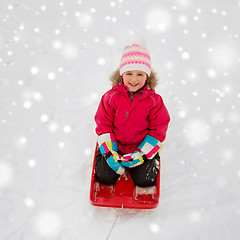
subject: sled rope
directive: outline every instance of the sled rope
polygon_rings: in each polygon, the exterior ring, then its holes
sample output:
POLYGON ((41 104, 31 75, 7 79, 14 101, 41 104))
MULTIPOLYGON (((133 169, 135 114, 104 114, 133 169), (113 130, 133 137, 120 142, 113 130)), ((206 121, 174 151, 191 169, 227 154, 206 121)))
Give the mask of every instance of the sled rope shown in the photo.
POLYGON ((118 219, 119 215, 118 215, 115 220, 110 230, 106 239, 107 240, 108 240, 115 225, 118 219))

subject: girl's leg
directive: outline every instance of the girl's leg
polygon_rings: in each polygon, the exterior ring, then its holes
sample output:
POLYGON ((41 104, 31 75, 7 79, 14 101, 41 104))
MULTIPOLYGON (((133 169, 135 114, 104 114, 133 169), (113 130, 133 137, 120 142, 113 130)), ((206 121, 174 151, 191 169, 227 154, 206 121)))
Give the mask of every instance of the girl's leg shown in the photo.
POLYGON ((96 155, 95 171, 95 175, 96 179, 106 185, 108 185, 115 184, 115 183, 120 176, 120 175, 115 172, 115 171, 110 168, 105 159, 102 155, 98 149, 97 157, 96 155))
POLYGON ((135 184, 141 187, 147 187, 155 185, 157 180, 157 177, 159 173, 159 163, 160 159, 159 154, 155 154, 157 155, 151 160, 148 160, 143 163, 143 164, 133 168, 130 168, 131 175, 133 180, 135 184))

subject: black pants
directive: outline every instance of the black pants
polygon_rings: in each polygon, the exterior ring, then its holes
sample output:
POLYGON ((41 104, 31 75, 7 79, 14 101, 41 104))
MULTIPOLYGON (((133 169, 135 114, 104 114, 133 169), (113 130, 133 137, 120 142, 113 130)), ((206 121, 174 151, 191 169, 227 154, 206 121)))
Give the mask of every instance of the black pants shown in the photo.
MULTIPOLYGON (((156 155, 153 159, 145 161, 144 163, 138 166, 133 168, 129 168, 133 182, 137 185, 141 187, 147 187, 152 186, 156 184, 157 177, 159 173, 159 163, 160 159, 159 154, 156 154, 156 155)), ((98 153, 96 157, 95 170, 95 175, 96 179, 104 184, 108 185, 113 184, 117 181, 120 176, 120 175, 115 172, 115 171, 111 169, 105 159, 100 152, 99 150, 98 153)), ((122 154, 123 156, 123 153, 119 153, 122 154)))

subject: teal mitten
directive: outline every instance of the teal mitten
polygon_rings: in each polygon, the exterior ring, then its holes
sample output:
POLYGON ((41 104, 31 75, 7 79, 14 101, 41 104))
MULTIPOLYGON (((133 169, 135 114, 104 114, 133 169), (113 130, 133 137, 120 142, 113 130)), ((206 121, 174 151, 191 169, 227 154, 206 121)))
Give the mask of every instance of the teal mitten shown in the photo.
POLYGON ((139 146, 135 152, 128 154, 123 155, 122 158, 122 165, 129 168, 132 168, 140 165, 145 161, 154 157, 161 148, 162 147, 161 142, 157 139, 147 134, 143 141, 139 146))
POLYGON ((108 164, 117 174, 122 175, 125 173, 125 168, 122 164, 120 160, 122 159, 122 156, 117 153, 118 149, 116 141, 113 133, 106 133, 104 134, 103 134, 98 137, 99 149, 101 153, 105 158, 108 164))

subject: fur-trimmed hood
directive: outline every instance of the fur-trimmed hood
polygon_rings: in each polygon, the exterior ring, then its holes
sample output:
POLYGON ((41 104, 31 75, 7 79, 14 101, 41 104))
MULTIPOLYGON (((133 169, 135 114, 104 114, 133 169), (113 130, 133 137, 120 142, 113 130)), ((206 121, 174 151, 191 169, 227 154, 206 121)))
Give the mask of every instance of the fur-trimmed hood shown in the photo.
MULTIPOLYGON (((147 82, 149 85, 150 89, 155 89, 156 85, 157 87, 158 82, 156 74, 154 71, 151 71, 151 73, 149 77, 147 78, 147 82)), ((120 73, 119 69, 118 69, 114 71, 110 78, 111 82, 112 82, 112 86, 115 86, 121 83, 121 81, 122 75, 121 77, 120 73)))

